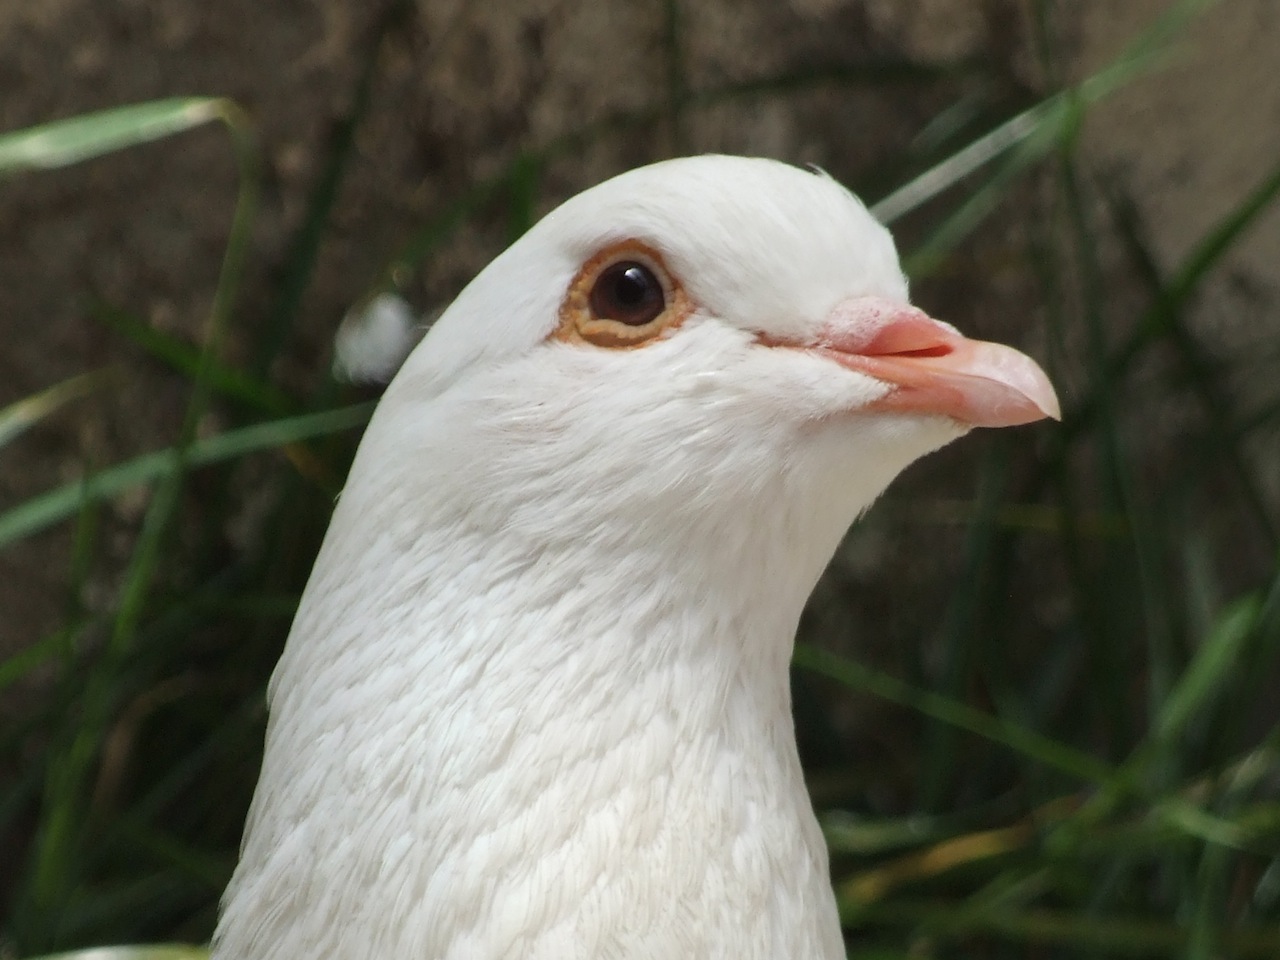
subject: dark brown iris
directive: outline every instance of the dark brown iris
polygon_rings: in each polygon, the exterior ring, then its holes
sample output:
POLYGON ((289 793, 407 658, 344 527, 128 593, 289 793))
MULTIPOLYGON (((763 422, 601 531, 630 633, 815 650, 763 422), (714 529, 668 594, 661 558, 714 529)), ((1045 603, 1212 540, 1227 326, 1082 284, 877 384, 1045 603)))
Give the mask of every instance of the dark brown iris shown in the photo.
POLYGON ((594 283, 589 296, 590 309, 596 318, 613 320, 631 326, 642 326, 649 323, 661 314, 665 306, 665 297, 662 285, 650 268, 636 261, 620 261, 603 270, 594 283))

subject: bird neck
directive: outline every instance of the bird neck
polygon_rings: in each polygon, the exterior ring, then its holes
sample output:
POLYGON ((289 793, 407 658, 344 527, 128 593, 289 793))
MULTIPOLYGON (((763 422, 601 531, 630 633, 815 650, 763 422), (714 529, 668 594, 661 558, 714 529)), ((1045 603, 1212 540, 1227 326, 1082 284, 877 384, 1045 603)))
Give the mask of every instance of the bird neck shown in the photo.
POLYGON ((255 943, 289 944, 280 955, 341 952, 349 956, 548 957, 704 955, 842 957, 822 840, 804 787, 792 727, 787 669, 795 624, 808 584, 762 604, 766 585, 745 556, 735 578, 714 575, 727 565, 700 554, 723 548, 691 537, 684 551, 624 549, 610 536, 533 538, 463 522, 417 529, 393 516, 369 519, 378 504, 351 502, 340 506, 274 680, 266 754, 240 866, 228 893, 218 937, 220 958, 254 955, 255 943))

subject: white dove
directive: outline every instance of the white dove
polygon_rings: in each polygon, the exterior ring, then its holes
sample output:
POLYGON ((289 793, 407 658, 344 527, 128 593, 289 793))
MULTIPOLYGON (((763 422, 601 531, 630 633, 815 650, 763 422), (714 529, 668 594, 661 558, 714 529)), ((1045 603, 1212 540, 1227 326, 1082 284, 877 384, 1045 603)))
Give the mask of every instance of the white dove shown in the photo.
POLYGON ((844 958, 824 842, 804 786, 793 729, 787 670, 801 608, 849 525, 907 464, 978 426, 1014 425, 1058 415, 1056 395, 1039 366, 1015 349, 971 340, 912 307, 890 234, 831 177, 763 159, 708 156, 671 160, 622 174, 563 203, 493 261, 459 295, 392 381, 363 439, 269 689, 270 713, 262 772, 212 948, 214 960, 633 960, 844 958))

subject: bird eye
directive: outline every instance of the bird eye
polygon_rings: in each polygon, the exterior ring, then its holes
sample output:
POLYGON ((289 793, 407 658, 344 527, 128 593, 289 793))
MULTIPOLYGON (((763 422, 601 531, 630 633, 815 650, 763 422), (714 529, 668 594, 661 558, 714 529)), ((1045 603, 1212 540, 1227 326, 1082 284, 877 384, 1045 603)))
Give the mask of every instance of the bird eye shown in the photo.
POLYGON ((568 288, 560 309, 560 323, 553 335, 557 339, 588 343, 598 347, 615 348, 635 347, 659 338, 682 323, 693 310, 692 302, 678 279, 667 266, 661 253, 641 241, 628 239, 607 246, 585 261, 568 288))
POLYGON ((590 308, 597 318, 613 320, 634 327, 641 326, 654 320, 665 308, 665 296, 661 283, 648 267, 636 261, 621 261, 605 269, 596 280, 589 295, 590 308))

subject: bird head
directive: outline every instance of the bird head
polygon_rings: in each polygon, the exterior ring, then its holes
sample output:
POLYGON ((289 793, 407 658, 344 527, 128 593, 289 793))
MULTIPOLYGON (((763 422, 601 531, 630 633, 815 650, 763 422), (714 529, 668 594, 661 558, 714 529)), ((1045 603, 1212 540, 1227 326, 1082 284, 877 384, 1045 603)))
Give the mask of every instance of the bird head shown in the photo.
MULTIPOLYGON (((1013 348, 971 340, 912 306, 891 236, 856 197, 826 174, 764 159, 702 156, 670 160, 625 173, 577 195, 551 212, 481 272, 436 323, 392 384, 370 432, 397 448, 377 455, 380 470, 398 461, 404 484, 475 519, 488 510, 493 524, 534 538, 653 535, 662 540, 719 538, 743 527, 762 529, 784 565, 801 566, 810 586, 848 525, 908 463, 976 426, 1009 426, 1059 414, 1054 391, 1038 365, 1013 348), (422 458, 404 456, 406 446, 430 452, 422 458)), ((740 537, 742 550, 760 550, 740 537)))
POLYGON ((597 956, 844 956, 822 840, 807 801, 791 731, 787 666, 799 610, 848 525, 910 461, 978 425, 1011 425, 1057 413, 1055 396, 1039 367, 1014 349, 971 341, 912 307, 891 239, 857 199, 827 176, 763 160, 711 156, 674 160, 624 174, 564 202, 485 268, 439 319, 393 380, 365 435, 273 680, 266 755, 243 850, 215 941, 218 960, 264 955, 597 956))

